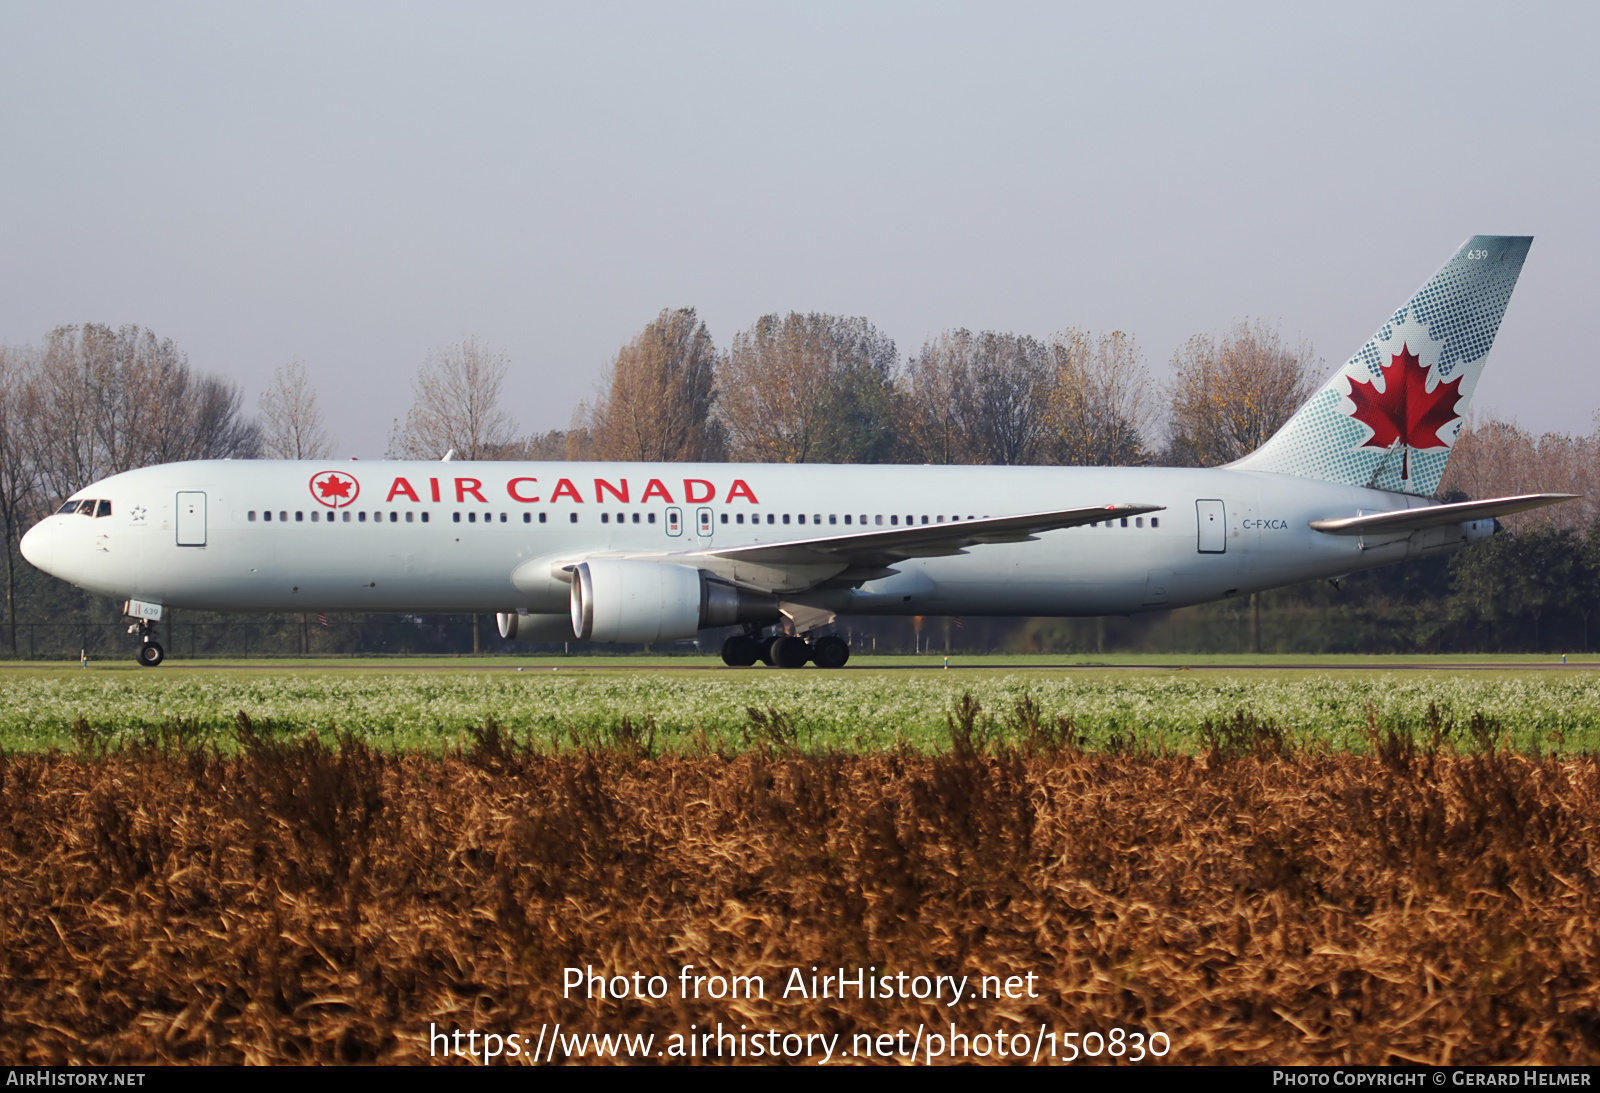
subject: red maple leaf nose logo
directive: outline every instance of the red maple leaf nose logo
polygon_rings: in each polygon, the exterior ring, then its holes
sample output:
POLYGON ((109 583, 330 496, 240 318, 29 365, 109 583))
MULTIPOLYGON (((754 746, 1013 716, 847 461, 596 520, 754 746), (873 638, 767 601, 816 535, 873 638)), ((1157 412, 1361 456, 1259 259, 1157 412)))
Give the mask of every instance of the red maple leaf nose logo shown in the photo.
POLYGON ((1356 405, 1351 416, 1373 430, 1373 435, 1359 447, 1388 449, 1398 441, 1404 444, 1401 477, 1408 480, 1409 450, 1432 450, 1450 446, 1438 431, 1459 418, 1455 410, 1460 398, 1459 385, 1463 377, 1439 382, 1430 394, 1426 388, 1429 369, 1421 365, 1418 355, 1410 352, 1408 344, 1403 344, 1401 354, 1391 356, 1391 364, 1380 366, 1385 380, 1384 390, 1378 391, 1373 381, 1352 381, 1349 396, 1356 405))
POLYGON ((343 508, 354 502, 359 493, 359 484, 352 476, 336 471, 326 471, 313 476, 310 482, 311 493, 316 501, 331 508, 343 508))

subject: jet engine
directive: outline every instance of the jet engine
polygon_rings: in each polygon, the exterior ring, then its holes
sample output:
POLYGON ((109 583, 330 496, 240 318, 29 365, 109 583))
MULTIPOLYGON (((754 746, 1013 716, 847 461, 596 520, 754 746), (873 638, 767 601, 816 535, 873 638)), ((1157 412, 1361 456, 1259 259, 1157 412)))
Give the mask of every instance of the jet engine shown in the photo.
POLYGON ((630 559, 592 559, 574 566, 571 588, 571 618, 573 632, 579 640, 607 642, 655 642, 690 638, 703 628, 773 620, 778 617, 778 601, 775 596, 742 588, 704 571, 680 565, 630 559))

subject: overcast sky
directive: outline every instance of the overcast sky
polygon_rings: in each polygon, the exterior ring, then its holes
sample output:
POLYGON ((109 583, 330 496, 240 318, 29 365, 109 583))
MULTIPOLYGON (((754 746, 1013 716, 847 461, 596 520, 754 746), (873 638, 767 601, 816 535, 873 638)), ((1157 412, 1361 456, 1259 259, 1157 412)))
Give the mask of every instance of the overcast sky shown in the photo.
POLYGON ((1536 236, 1476 402, 1536 430, 1589 431, 1600 388, 1588 327, 1600 295, 1596 45, 1600 5, 823 4, 23 4, 0 4, 0 342, 37 344, 58 323, 138 323, 178 342, 195 367, 235 378, 253 399, 278 365, 300 358, 315 380, 341 453, 376 458, 410 400, 410 379, 427 351, 473 334, 511 356, 507 404, 525 429, 561 428, 619 347, 664 307, 697 306, 720 348, 763 312, 814 310, 869 317, 907 353, 946 327, 1047 334, 1067 326, 1132 331, 1158 374, 1186 337, 1258 315, 1313 343, 1332 371, 1472 233, 1536 236))

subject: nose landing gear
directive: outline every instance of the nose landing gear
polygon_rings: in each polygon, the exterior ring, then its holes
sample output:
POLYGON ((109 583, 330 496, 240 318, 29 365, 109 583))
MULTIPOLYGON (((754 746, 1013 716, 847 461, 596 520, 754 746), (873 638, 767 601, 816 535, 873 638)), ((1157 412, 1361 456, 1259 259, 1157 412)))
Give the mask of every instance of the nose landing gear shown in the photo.
POLYGON ((155 667, 161 664, 164 659, 164 649, 154 638, 156 626, 151 619, 140 619, 127 629, 130 634, 138 634, 142 640, 136 655, 137 662, 143 667, 155 667))

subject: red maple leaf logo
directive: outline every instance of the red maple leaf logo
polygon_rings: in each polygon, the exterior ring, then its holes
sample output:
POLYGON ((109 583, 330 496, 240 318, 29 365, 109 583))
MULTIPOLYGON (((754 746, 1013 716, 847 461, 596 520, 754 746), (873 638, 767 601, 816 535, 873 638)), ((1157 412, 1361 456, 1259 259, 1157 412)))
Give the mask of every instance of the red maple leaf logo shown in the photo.
POLYGON ((330 471, 320 473, 312 478, 310 484, 313 497, 321 504, 334 508, 341 508, 347 506, 354 501, 359 492, 359 485, 353 477, 330 471))
POLYGON ((1373 435, 1360 447, 1388 449, 1398 441, 1406 445, 1402 457, 1402 481, 1409 477, 1409 451, 1437 449, 1450 446, 1438 431, 1460 418, 1455 409, 1460 399, 1459 385, 1463 377, 1439 382, 1431 394, 1425 389, 1429 370, 1420 364, 1419 357, 1403 345, 1401 354, 1391 356, 1391 364, 1380 366, 1386 385, 1380 392, 1372 381, 1352 381, 1349 396, 1356 405, 1351 416, 1373 430, 1373 435))

